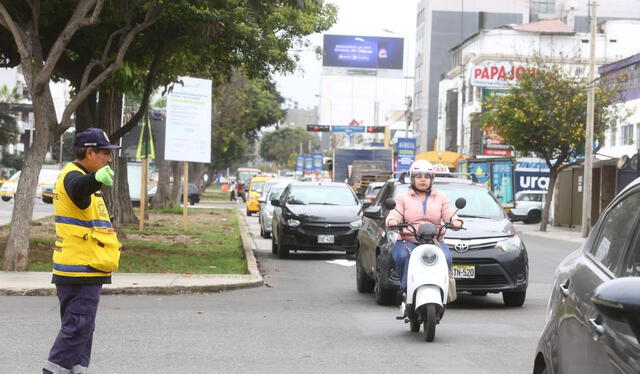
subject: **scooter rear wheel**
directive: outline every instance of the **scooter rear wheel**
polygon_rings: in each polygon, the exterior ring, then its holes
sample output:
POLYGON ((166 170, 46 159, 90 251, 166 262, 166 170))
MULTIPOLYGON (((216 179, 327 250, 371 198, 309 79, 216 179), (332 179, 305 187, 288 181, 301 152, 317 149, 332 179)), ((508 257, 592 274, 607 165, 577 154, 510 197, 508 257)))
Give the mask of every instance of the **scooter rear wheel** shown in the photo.
POLYGON ((426 342, 433 342, 435 335, 436 326, 437 322, 436 311, 436 306, 433 304, 427 304, 424 308, 424 333, 426 342))

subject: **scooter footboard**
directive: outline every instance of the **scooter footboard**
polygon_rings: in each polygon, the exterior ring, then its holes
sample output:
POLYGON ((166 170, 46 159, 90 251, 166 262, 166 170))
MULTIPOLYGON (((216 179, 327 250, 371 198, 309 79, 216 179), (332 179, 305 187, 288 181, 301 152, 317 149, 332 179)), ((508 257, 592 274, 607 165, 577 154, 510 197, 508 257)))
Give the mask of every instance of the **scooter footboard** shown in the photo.
POLYGON ((442 291, 439 286, 431 285, 422 285, 415 291, 414 306, 416 310, 421 306, 427 304, 434 304, 438 305, 440 310, 443 306, 443 295, 442 291))

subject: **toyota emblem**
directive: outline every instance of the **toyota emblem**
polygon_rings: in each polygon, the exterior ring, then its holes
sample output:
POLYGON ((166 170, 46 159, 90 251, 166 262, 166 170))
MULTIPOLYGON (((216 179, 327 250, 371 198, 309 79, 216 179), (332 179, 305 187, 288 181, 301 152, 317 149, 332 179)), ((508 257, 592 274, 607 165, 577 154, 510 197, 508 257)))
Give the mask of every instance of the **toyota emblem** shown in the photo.
POLYGON ((459 243, 455 245, 455 248, 456 252, 463 253, 468 251, 469 250, 469 246, 465 243, 459 243))

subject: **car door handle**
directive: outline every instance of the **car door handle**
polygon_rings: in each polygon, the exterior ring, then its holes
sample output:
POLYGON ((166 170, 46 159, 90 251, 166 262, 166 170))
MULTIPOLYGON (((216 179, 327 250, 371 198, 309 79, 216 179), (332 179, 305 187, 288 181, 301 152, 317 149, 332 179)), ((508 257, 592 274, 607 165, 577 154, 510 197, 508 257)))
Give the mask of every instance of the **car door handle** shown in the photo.
POLYGON ((604 327, 594 318, 588 320, 591 328, 593 330, 595 339, 604 333, 604 327))
POLYGON ((564 297, 567 297, 569 294, 569 290, 570 280, 568 279, 563 283, 559 284, 559 288, 564 297))

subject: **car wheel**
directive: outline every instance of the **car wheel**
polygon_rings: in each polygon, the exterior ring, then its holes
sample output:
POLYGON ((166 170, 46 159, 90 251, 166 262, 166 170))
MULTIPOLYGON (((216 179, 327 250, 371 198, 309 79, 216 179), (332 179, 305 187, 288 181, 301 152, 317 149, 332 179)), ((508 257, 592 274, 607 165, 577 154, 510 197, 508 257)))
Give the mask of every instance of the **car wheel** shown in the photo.
POLYGON ((520 307, 524 304, 526 297, 526 291, 521 291, 517 292, 503 292, 503 300, 505 304, 506 305, 512 307, 520 307))
POLYGON ((260 225, 260 237, 265 238, 265 234, 264 231, 262 227, 262 225, 260 225))
POLYGON ((385 289, 381 286, 379 281, 382 270, 381 256, 376 257, 376 278, 375 285, 373 290, 376 302, 379 305, 398 305, 398 299, 396 290, 392 289, 385 289))
POLYGON ((527 222, 530 223, 539 223, 541 220, 542 216, 541 211, 537 210, 532 210, 528 212, 527 217, 527 222))
POLYGON ((362 262, 361 258, 360 251, 357 251, 355 260, 356 264, 356 288, 359 293, 369 293, 373 291, 375 285, 375 281, 368 276, 364 270, 362 266, 362 262))
POLYGON ((52 198, 44 197, 42 199, 43 203, 51 204, 53 203, 53 199, 52 198))
POLYGON ((264 238, 267 239, 271 237, 271 233, 266 231, 264 233, 264 238))
POLYGON ((281 244, 278 244, 278 252, 277 254, 280 259, 284 259, 288 258, 289 254, 289 248, 281 244))
POLYGON ((272 254, 277 255, 278 253, 278 247, 274 237, 272 237, 272 254))
POLYGON ((195 205, 195 201, 192 199, 187 199, 189 200, 189 204, 191 205, 195 205))
POLYGON ((6 202, 10 201, 11 199, 11 197, 7 196, 2 196, 1 199, 6 202))
POLYGON ((434 304, 426 304, 424 312, 424 333, 426 342, 433 342, 435 337, 436 323, 437 325, 436 316, 436 309, 434 304))
POLYGON ((252 214, 247 208, 246 212, 246 216, 251 216, 252 214))

